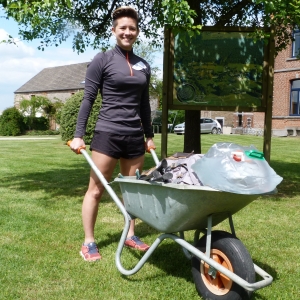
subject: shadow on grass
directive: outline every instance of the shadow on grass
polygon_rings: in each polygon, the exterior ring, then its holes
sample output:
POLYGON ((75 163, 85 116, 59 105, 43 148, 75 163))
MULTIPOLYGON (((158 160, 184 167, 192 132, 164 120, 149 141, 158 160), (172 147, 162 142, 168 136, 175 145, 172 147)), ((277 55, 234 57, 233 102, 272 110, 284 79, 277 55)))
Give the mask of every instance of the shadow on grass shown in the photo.
POLYGON ((0 187, 10 189, 13 191, 28 192, 33 192, 41 190, 45 192, 54 200, 55 197, 64 195, 68 195, 71 197, 79 194, 83 195, 85 190, 87 186, 89 171, 84 163, 79 163, 69 168, 63 168, 55 170, 40 171, 34 172, 26 172, 25 174, 13 176, 12 175, 3 177, 1 182, 0 187))
MULTIPOLYGON (((33 192, 43 190, 51 201, 55 201, 55 197, 60 200, 59 196, 67 196, 71 197, 84 196, 88 185, 89 179, 90 167, 82 156, 82 160, 70 165, 67 167, 62 165, 62 168, 58 169, 57 167, 52 169, 44 170, 42 168, 36 171, 32 171, 32 169, 26 172, 22 171, 21 176, 16 171, 17 175, 9 175, 1 174, 3 175, 0 182, 0 188, 4 188, 13 192, 33 192)), ((146 170, 153 167, 154 163, 152 157, 146 156, 144 165, 146 170)), ((106 192, 100 202, 105 202, 112 201, 109 195, 106 192)), ((111 187, 120 195, 120 190, 118 184, 115 184, 111 187)), ((116 178, 119 172, 119 166, 117 166, 114 171, 112 178, 116 178)), ((20 162, 20 169, 24 168, 20 162)))
MULTIPOLYGON (((174 277, 183 278, 188 282, 193 282, 191 271, 191 262, 185 257, 181 248, 178 244, 169 239, 167 239, 159 245, 148 259, 145 264, 151 264, 160 269, 165 273, 174 277)), ((124 268, 128 270, 133 269, 145 253, 124 247, 121 256, 121 260, 124 268)), ((150 227, 147 224, 141 223, 136 225, 136 234, 142 239, 151 234, 155 237, 153 240, 161 234, 150 227), (146 225, 148 228, 144 229, 146 225)), ((113 242, 119 243, 121 233, 119 234, 108 234, 105 239, 97 244, 101 248, 108 246, 113 242)), ((142 279, 137 279, 133 276, 128 276, 122 275, 123 278, 130 281, 139 281, 142 279)), ((159 274, 157 275, 145 276, 142 280, 153 278, 163 275, 159 274)), ((143 267, 138 272, 143 272, 143 267)))
MULTIPOLYGON (((150 264, 163 271, 163 275, 162 273, 155 275, 144 276, 143 279, 138 279, 133 276, 120 275, 126 280, 135 282, 139 282, 141 280, 150 279, 166 275, 179 278, 182 278, 187 282, 194 284, 194 283, 191 271, 191 261, 187 259, 182 250, 182 247, 170 239, 166 239, 157 247, 145 263, 145 264, 150 264)), ((144 253, 135 250, 124 248, 121 257, 122 262, 124 257, 127 259, 123 266, 125 269, 129 270, 133 269, 142 257, 144 253), (128 259, 128 257, 134 257, 132 258, 128 259)), ((150 234, 154 237, 153 242, 161 233, 144 223, 139 223, 136 227, 139 236, 142 238, 150 234)), ((276 270, 271 266, 262 262, 257 260, 253 260, 254 263, 272 276, 274 282, 278 278, 276 270)), ((121 235, 121 234, 108 234, 107 239, 100 242, 99 247, 104 247, 109 245, 113 241, 118 243, 121 235)), ((251 298, 253 300, 267 300, 267 298, 254 292, 251 298)), ((257 282, 263 279, 257 275, 256 282, 257 282)), ((143 267, 138 271, 139 272, 143 272, 143 267)), ((188 242, 192 243, 191 241, 187 240, 188 242)))
MULTIPOLYGON (((25 172, 23 170, 21 175, 3 175, 0 183, 0 187, 9 189, 13 191, 32 192, 42 190, 48 194, 51 201, 55 201, 55 197, 62 196, 74 197, 81 196, 83 197, 87 188, 88 184, 90 168, 88 164, 82 156, 82 160, 78 160, 73 164, 69 164, 67 168, 63 163, 61 170, 56 167, 44 170, 42 168, 36 171, 31 171, 25 172)), ((273 161, 272 166, 280 176, 284 179, 278 187, 278 193, 275 195, 267 196, 270 201, 277 201, 284 198, 300 195, 300 173, 298 163, 293 163, 278 161, 273 161)), ((147 154, 145 157, 144 170, 151 169, 154 165, 154 163, 151 155, 147 154)), ((101 201, 104 202, 111 201, 110 196, 106 194, 101 201)), ((117 165, 112 178, 115 178, 119 172, 119 168, 117 165)), ((112 187, 120 196, 120 192, 117 184, 112 187)), ((20 168, 22 168, 22 162, 20 162, 20 168)))
POLYGON ((272 167, 276 172, 277 174, 283 178, 282 182, 278 185, 277 190, 278 188, 278 192, 277 194, 270 197, 271 200, 275 200, 276 201, 281 199, 279 198, 288 198, 294 196, 299 196, 300 194, 300 176, 299 163, 295 163, 278 161, 274 161, 273 163, 272 161, 272 167))
MULTIPOLYGON (((256 260, 252 260, 254 261, 252 262, 261 268, 273 277, 273 282, 277 281, 278 279, 277 272, 274 268, 269 265, 256 260)), ((259 295, 258 294, 254 292, 252 298, 250 299, 255 300, 268 300, 270 299, 263 296, 259 295)), ((260 276, 257 276, 256 281, 262 280, 260 276)), ((270 288, 272 285, 271 283, 270 288)))

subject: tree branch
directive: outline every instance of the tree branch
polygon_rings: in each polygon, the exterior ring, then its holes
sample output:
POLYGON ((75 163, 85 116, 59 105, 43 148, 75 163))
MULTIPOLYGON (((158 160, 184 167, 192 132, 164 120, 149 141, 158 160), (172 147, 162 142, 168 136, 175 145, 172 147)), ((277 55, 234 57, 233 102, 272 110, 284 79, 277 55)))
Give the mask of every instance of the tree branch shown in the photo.
POLYGON ((231 23, 233 16, 238 15, 242 9, 244 9, 248 6, 252 6, 253 4, 254 3, 250 0, 242 0, 234 5, 231 9, 226 12, 223 11, 219 19, 215 24, 215 26, 224 26, 229 23, 231 23))

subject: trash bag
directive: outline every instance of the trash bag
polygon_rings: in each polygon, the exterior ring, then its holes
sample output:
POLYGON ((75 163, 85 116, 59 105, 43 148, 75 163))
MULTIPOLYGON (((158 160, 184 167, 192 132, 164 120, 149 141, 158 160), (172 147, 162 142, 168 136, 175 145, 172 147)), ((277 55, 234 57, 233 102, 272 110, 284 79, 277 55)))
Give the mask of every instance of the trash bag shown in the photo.
POLYGON ((142 172, 141 176, 137 176, 138 179, 147 181, 151 182, 155 181, 167 183, 183 184, 194 185, 202 185, 194 171, 190 168, 196 161, 204 156, 201 154, 185 153, 177 153, 167 158, 162 160, 158 166, 154 167, 149 170, 142 172))
POLYGON ((203 184, 218 190, 241 194, 262 194, 271 192, 275 190, 277 185, 281 182, 283 178, 276 174, 265 159, 263 153, 259 151, 252 145, 250 147, 246 147, 232 143, 215 143, 203 157, 202 159, 196 161, 191 167, 203 184))
POLYGON ((185 157, 180 157, 172 156, 167 158, 168 165, 168 169, 173 175, 172 179, 169 182, 177 184, 198 185, 203 185, 191 167, 195 162, 203 157, 203 155, 201 154, 190 154, 185 157))

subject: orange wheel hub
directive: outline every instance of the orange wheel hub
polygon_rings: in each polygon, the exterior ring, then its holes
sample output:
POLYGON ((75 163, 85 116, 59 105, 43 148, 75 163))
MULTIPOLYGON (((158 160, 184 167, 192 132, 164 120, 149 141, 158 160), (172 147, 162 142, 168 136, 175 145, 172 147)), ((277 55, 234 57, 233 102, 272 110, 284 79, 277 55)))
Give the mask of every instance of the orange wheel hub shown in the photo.
MULTIPOLYGON (((213 294, 218 295, 224 295, 228 293, 232 287, 233 281, 227 277, 223 274, 216 270, 216 276, 212 277, 214 276, 209 275, 209 270, 210 266, 202 260, 200 266, 200 271, 202 279, 208 290, 210 290, 213 294)), ((226 255, 222 252, 216 249, 212 249, 211 252, 211 258, 220 264, 224 267, 233 272, 232 264, 230 262, 226 255)))

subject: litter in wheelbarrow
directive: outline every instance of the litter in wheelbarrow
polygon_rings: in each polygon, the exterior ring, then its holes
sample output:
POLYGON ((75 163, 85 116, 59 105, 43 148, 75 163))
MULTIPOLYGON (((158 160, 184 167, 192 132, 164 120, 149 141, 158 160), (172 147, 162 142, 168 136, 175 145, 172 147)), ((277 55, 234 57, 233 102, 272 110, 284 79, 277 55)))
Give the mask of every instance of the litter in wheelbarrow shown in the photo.
POLYGON ((223 191, 241 194, 260 194, 272 192, 282 180, 269 165, 265 159, 263 153, 258 151, 253 145, 246 147, 237 144, 229 143, 218 143, 213 145, 205 155, 189 153, 176 153, 167 159, 163 159, 158 167, 151 169, 138 179, 153 181, 162 181, 165 183, 196 185, 208 186, 218 190, 223 191), (161 175, 161 180, 157 180, 159 172, 161 175), (164 173, 172 173, 167 175, 163 177, 164 173))
POLYGON ((149 181, 162 181, 165 183, 186 184, 191 185, 203 185, 191 167, 197 160, 203 157, 203 154, 183 153, 176 153, 170 157, 163 159, 157 167, 154 167, 149 170, 143 172, 141 176, 137 178, 139 179, 149 181), (161 180, 157 180, 158 174, 162 176, 161 180))
POLYGON ((202 159, 195 162, 195 164, 191 166, 203 185, 212 187, 212 188, 224 191, 241 194, 259 194, 268 193, 276 189, 277 186, 283 179, 272 169, 264 158, 263 153, 259 151, 252 145, 249 147, 245 147, 237 144, 229 143, 215 143, 203 157, 202 159))

